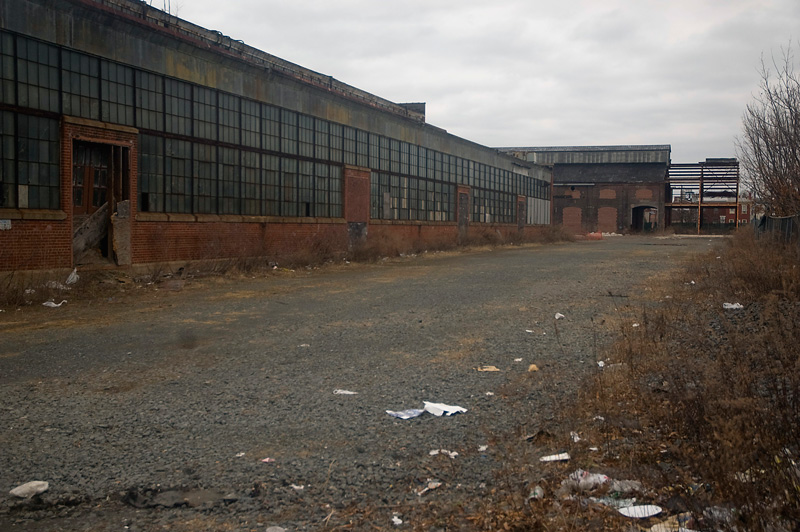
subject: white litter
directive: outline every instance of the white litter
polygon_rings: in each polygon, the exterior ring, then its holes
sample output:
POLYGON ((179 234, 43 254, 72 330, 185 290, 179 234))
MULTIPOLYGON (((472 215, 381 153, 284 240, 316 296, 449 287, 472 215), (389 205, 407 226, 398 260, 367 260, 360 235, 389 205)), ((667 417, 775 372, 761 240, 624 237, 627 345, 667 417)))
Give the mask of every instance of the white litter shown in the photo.
POLYGON ((745 307, 744 306, 737 302, 738 303, 723 303, 723 309, 730 310, 737 310, 742 309, 745 307))
POLYGON ((434 456, 438 455, 439 454, 444 454, 448 456, 452 459, 455 459, 458 455, 459 453, 454 451, 450 451, 445 449, 435 449, 430 451, 429 450, 429 455, 434 456))
POLYGON ((590 473, 581 469, 579 469, 571 474, 565 482, 572 482, 577 483, 578 488, 584 491, 590 491, 608 482, 610 477, 602 474, 590 473))
POLYGON ((386 410, 386 413, 393 417, 405 420, 417 417, 421 415, 425 411, 422 409, 406 409, 408 410, 396 411, 386 410))
POLYGON ((66 284, 69 285, 75 284, 79 279, 79 275, 77 274, 77 270, 75 267, 71 273, 66 280, 66 284))
POLYGON ((441 403, 435 403, 424 401, 424 410, 438 417, 443 415, 448 416, 458 413, 464 413, 468 410, 459 406, 449 405, 441 403))
POLYGON ((638 505, 636 506, 631 506, 619 509, 619 512, 626 517, 643 519, 644 518, 649 518, 662 512, 662 508, 654 505, 638 505))
POLYGON ((530 334, 534 333, 534 331, 530 329, 526 329, 525 332, 530 334))
POLYGON ((417 491, 417 496, 421 496, 428 492, 441 486, 442 482, 436 480, 428 479, 427 486, 421 490, 417 491))
POLYGON ((523 358, 516 358, 515 357, 514 362, 522 362, 523 360, 523 358))
POLYGON ((482 445, 478 447, 478 451, 481 452, 483 452, 487 450, 488 449, 488 445, 482 445))
POLYGON ((579 442, 581 439, 577 432, 573 431, 569 433, 571 434, 570 435, 572 440, 575 443, 579 442))
POLYGON ((560 313, 556 313, 555 315, 555 319, 557 320, 560 319, 564 319, 565 317, 566 316, 560 313))
POLYGON ((291 484, 291 486, 294 490, 299 491, 305 490, 304 489, 305 485, 299 485, 291 484))
POLYGON ((240 457, 245 456, 246 453, 244 452, 240 452, 235 455, 236 457, 240 457))
POLYGON ((50 281, 46 283, 46 287, 51 289, 60 290, 71 290, 71 288, 57 281, 50 281))
POLYGON ((301 344, 297 347, 305 348, 310 347, 310 344, 304 343, 305 344, 301 344))
POLYGON ((639 327, 641 325, 638 323, 633 323, 632 327, 635 328, 639 327))
POLYGON ((357 392, 341 389, 335 389, 332 394, 339 395, 356 395, 359 393, 357 392))
POLYGON ((597 362, 598 367, 602 369, 605 365, 605 362, 601 360, 597 362))
POLYGON ((492 392, 486 392, 485 395, 488 396, 493 396, 496 395, 492 392))
POLYGON ((63 304, 67 302, 67 300, 63 300, 59 303, 57 305, 54 301, 50 300, 43 303, 42 305, 51 308, 57 308, 59 307, 63 304))
POLYGON ((31 481, 16 487, 8 492, 12 495, 21 498, 29 498, 42 493, 49 489, 49 483, 45 481, 31 481))
POLYGON ((565 461, 570 460, 570 456, 567 452, 563 453, 552 455, 545 456, 540 458, 539 461, 542 462, 565 461))
POLYGON ((403 523, 402 519, 401 519, 396 515, 395 514, 392 518, 392 523, 396 526, 402 525, 403 523))
POLYGON ((589 447, 589 450, 594 452, 598 452, 599 450, 599 448, 597 447, 589 447))

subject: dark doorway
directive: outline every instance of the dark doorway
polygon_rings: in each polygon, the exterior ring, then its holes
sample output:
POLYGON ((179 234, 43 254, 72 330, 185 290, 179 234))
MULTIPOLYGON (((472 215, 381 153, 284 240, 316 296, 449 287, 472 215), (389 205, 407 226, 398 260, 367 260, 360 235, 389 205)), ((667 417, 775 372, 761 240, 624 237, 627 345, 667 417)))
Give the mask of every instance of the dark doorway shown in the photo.
POLYGON ((657 208, 650 206, 641 206, 632 208, 632 218, 631 229, 635 232, 645 232, 657 230, 658 212, 657 208))
MULTIPOLYGON (((115 240, 113 220, 122 230, 127 231, 127 220, 130 209, 129 194, 130 183, 129 178, 130 151, 128 147, 82 141, 75 141, 73 144, 72 185, 73 241, 73 257, 75 265, 98 263, 118 262, 115 251, 122 248, 126 251, 129 245, 115 240)), ((129 240, 129 233, 123 233, 124 237, 129 240)))

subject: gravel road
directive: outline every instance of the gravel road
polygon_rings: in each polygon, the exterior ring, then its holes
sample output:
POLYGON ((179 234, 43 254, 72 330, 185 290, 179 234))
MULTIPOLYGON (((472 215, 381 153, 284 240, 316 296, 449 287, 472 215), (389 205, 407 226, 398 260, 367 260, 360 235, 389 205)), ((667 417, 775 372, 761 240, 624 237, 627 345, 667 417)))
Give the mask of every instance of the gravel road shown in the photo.
POLYGON ((519 435, 557 421, 559 409, 573 399, 581 378, 596 369, 594 344, 610 340, 615 307, 639 296, 643 280, 718 242, 699 238, 653 238, 626 236, 597 241, 425 255, 366 265, 353 264, 248 277, 189 279, 181 291, 138 287, 76 300, 54 309, 33 305, 0 313, 0 387, 2 426, 0 437, 0 530, 264 530, 273 525, 292 531, 351 526, 356 529, 393 528, 392 517, 405 521, 397 529, 413 529, 433 500, 470 507, 495 487, 508 441, 522 446, 519 435), (468 411, 448 417, 426 414, 405 421, 390 416, 385 411, 422 408, 425 401, 461 406, 468 411), (48 491, 32 499, 17 499, 7 491, 32 479, 50 482, 48 491), (481 366, 495 366, 501 371, 476 371, 481 366))

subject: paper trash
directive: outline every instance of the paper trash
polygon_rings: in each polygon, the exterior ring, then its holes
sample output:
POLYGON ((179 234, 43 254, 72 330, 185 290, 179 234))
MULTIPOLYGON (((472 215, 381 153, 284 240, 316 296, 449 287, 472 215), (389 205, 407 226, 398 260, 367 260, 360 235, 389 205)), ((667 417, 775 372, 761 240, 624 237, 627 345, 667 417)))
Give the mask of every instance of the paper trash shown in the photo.
POLYGON ((491 365, 484 365, 486 366, 481 366, 477 368, 477 371, 482 372, 497 372, 501 371, 500 369, 495 366, 491 365))
POLYGON ((425 411, 422 409, 408 409, 401 411, 396 411, 386 410, 386 413, 394 417, 405 420, 417 417, 425 411))
POLYGON ((540 462, 564 461, 570 460, 570 456, 567 452, 558 454, 546 456, 539 458, 540 462))
POLYGON ((661 507, 653 505, 639 505, 635 506, 631 506, 619 509, 619 512, 626 517, 635 518, 648 518, 663 512, 661 507))
POLYGON ((424 410, 436 416, 450 416, 454 414, 459 413, 467 412, 467 409, 459 406, 455 406, 438 403, 433 403, 424 401, 424 410))
POLYGON ((357 392, 340 389, 335 389, 332 394, 339 395, 355 395, 359 393, 357 392))
POLYGON ((737 310, 742 309, 745 307, 739 303, 723 303, 723 309, 730 310, 737 310))
POLYGON ((43 303, 43 307, 44 306, 52 308, 57 308, 61 306, 63 304, 67 302, 67 300, 62 300, 61 302, 57 304, 53 301, 47 301, 43 303))
POLYGON ((565 317, 566 316, 560 313, 556 313, 555 315, 555 319, 557 320, 560 319, 564 319, 565 317))

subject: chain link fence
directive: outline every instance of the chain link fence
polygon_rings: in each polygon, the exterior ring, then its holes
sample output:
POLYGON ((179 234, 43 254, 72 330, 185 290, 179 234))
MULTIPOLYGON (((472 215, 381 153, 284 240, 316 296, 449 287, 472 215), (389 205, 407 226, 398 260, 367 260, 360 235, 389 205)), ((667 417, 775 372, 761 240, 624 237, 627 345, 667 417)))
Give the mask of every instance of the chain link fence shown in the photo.
POLYGON ((757 224, 753 225, 758 238, 768 235, 786 242, 792 242, 800 244, 800 215, 784 217, 777 217, 764 215, 757 224))

